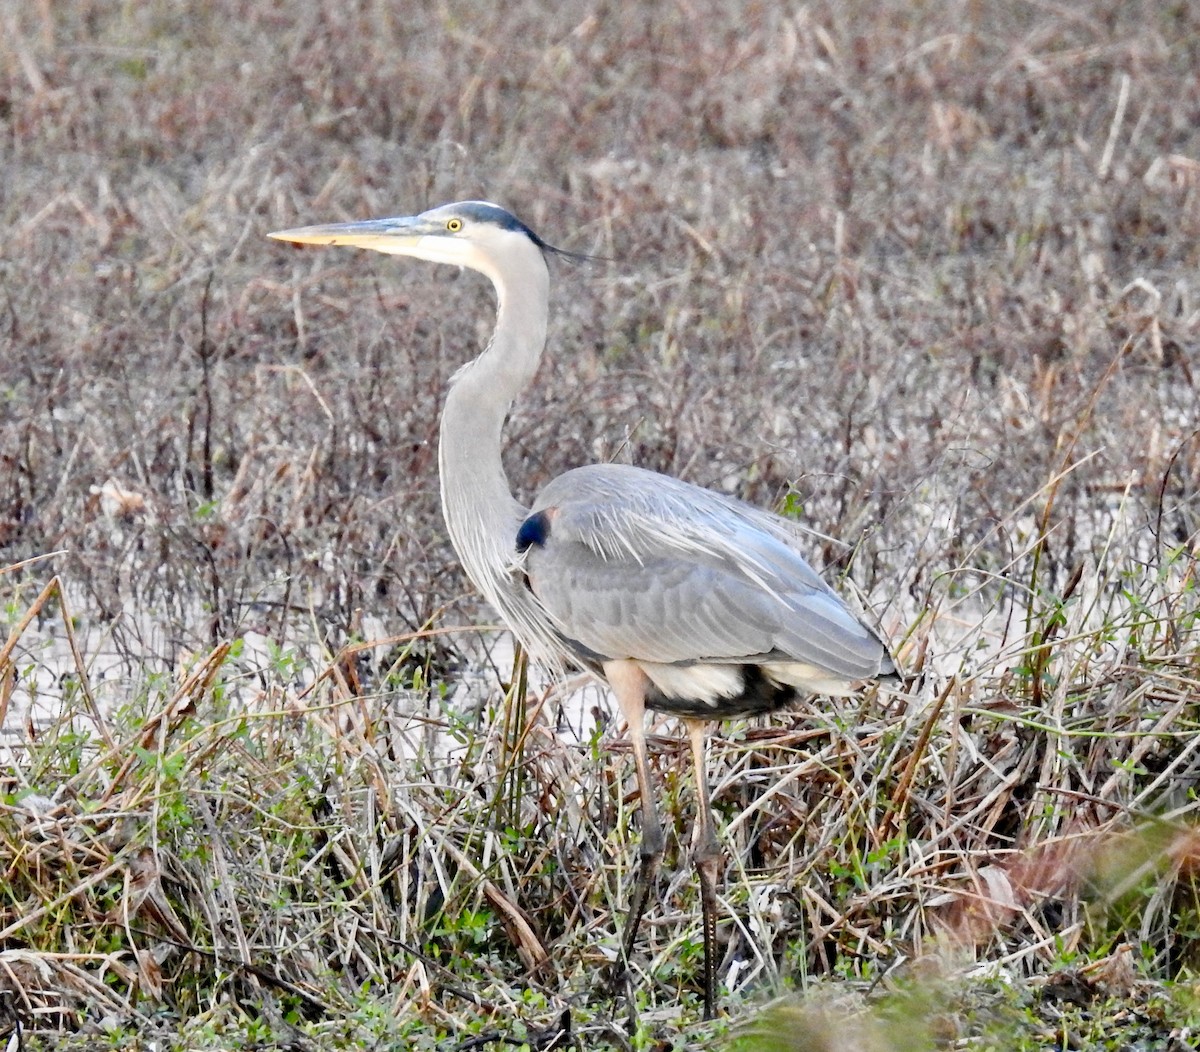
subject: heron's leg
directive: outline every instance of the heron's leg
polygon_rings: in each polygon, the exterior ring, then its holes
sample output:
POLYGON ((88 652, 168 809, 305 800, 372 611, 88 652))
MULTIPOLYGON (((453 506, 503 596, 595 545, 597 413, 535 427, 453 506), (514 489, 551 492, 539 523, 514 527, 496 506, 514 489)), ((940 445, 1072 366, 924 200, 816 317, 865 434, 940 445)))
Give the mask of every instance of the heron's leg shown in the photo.
POLYGON ((639 871, 623 939, 623 957, 627 964, 663 853, 665 841, 656 806, 649 764, 644 725, 645 700, 648 683, 646 676, 635 663, 627 661, 614 661, 604 664, 604 673, 616 697, 628 726, 628 732, 633 752, 640 799, 642 830, 639 871))
POLYGON ((693 857, 700 883, 704 948, 704 975, 705 1019, 714 1018, 716 1004, 717 958, 716 933, 717 912, 716 893, 716 880, 721 851, 715 834, 707 775, 705 743, 705 724, 701 720, 685 720, 689 736, 696 775, 697 797, 697 817, 693 842, 693 857))

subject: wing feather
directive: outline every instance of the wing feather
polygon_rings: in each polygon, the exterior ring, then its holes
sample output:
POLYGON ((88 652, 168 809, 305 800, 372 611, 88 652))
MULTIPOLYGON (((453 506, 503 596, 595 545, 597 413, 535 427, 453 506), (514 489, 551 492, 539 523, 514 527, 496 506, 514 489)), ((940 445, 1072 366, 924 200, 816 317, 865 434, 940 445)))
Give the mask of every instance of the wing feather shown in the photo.
POLYGON ((732 499, 659 474, 619 465, 596 465, 568 472, 550 483, 538 497, 532 512, 545 514, 549 527, 542 542, 525 551, 522 566, 532 591, 558 631, 595 655, 662 663, 771 661, 805 663, 839 677, 864 678, 878 675, 886 649, 798 553, 789 523, 732 499))

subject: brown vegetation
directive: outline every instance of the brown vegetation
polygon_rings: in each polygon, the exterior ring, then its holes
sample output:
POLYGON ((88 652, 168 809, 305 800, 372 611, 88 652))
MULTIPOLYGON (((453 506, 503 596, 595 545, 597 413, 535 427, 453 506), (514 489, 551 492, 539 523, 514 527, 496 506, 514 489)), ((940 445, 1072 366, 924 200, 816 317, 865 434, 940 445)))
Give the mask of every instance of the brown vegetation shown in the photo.
MULTIPOLYGON (((276 1041, 460 1044, 523 1019, 535 1044, 572 1012, 588 1043, 644 1046, 692 1017, 699 933, 685 858, 648 935, 642 1030, 629 1031, 596 980, 614 946, 636 840, 629 759, 559 688, 546 698, 458 687, 482 661, 476 635, 444 629, 481 620, 440 528, 434 443, 441 392, 491 327, 490 291, 479 278, 369 255, 290 251, 261 236, 281 226, 401 213, 468 196, 504 202, 551 242, 599 257, 589 265, 556 263, 550 356, 508 426, 510 475, 522 496, 578 462, 621 458, 798 513, 815 531, 813 559, 862 597, 917 678, 907 696, 813 704, 794 718, 724 728, 711 774, 728 856, 724 967, 732 1016, 814 975, 863 981, 936 959, 939 975, 975 963, 1018 977, 1111 966, 1115 989, 1195 976, 1199 682, 1196 649, 1200 455, 1195 374, 1200 332, 1200 17, 1189 3, 767 3, 341 4, 82 2, 9 4, 0 13, 0 565, 9 641, 1 654, 0 983, 28 1031, 179 1030, 181 1042, 276 1041)), ((666 803, 685 830, 690 804, 669 722, 658 749, 666 803)))

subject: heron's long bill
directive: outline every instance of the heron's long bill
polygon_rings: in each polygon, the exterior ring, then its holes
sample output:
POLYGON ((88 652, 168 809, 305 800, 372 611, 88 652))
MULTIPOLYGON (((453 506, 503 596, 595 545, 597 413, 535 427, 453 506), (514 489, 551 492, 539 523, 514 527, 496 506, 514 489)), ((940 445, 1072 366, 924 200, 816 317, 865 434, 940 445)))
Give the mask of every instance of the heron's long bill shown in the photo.
POLYGON ((401 217, 312 226, 272 232, 266 236, 274 239, 300 244, 360 247, 390 254, 412 254, 418 247, 421 240, 432 232, 427 224, 418 217, 401 217))

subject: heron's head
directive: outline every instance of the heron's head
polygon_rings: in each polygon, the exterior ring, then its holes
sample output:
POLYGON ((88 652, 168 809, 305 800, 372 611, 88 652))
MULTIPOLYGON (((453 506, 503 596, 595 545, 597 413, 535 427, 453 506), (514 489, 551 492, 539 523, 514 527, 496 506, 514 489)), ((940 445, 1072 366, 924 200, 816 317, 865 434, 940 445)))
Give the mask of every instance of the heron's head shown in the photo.
POLYGON ((545 251, 554 251, 528 227, 505 209, 492 203, 469 201, 440 206, 415 216, 390 218, 305 227, 269 233, 272 238, 301 244, 340 245, 365 248, 385 253, 462 266, 479 271, 494 279, 509 270, 514 257, 540 257, 545 251))

